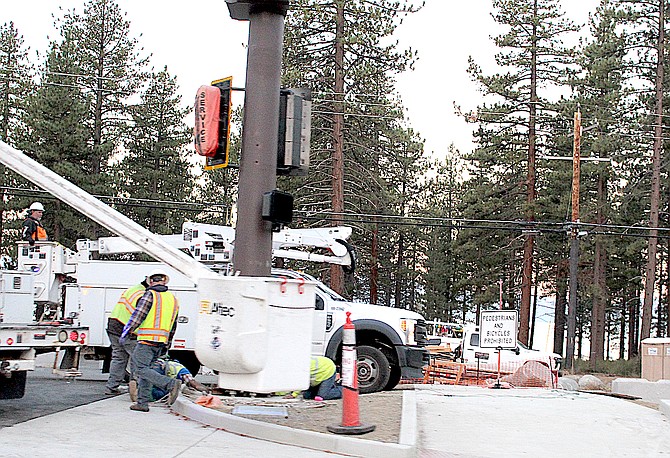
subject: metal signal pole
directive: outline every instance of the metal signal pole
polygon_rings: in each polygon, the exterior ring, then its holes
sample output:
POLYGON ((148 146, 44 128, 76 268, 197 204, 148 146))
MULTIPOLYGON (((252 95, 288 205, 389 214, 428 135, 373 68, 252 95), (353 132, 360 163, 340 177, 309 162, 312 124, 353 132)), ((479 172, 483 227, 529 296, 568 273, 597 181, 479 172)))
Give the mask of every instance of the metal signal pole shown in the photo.
POLYGON ((232 18, 238 20, 248 20, 250 24, 242 141, 242 151, 240 164, 238 210, 234 256, 234 267, 244 276, 271 276, 272 242, 271 222, 262 219, 263 194, 272 191, 276 186, 278 119, 284 20, 289 0, 226 0, 232 18))

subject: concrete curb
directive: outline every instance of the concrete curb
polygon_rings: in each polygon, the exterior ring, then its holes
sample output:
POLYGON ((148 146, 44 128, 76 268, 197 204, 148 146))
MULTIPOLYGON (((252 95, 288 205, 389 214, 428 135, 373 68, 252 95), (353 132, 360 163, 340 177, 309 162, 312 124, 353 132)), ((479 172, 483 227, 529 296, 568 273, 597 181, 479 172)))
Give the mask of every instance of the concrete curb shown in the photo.
POLYGON ((244 418, 210 409, 199 405, 184 396, 180 396, 172 407, 173 411, 190 419, 228 432, 249 437, 326 452, 365 457, 402 458, 416 458, 416 399, 413 391, 405 391, 403 395, 400 436, 398 444, 387 443, 359 438, 296 429, 255 420, 244 418))
POLYGON ((659 409, 669 420, 670 418, 670 400, 666 399, 659 401, 659 409))

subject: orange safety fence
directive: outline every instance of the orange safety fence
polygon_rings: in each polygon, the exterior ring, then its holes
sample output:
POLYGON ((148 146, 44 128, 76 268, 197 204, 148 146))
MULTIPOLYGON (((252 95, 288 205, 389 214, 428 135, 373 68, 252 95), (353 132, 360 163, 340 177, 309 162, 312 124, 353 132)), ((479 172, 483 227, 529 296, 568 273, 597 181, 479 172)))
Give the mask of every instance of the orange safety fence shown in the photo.
MULTIPOLYGON (((423 369, 424 376, 420 379, 402 379, 401 384, 442 384, 490 386, 498 382, 498 376, 497 360, 493 362, 464 362, 454 361, 442 354, 432 353, 430 357, 430 364, 423 369)), ((500 382, 506 386, 519 387, 556 388, 558 374, 550 369, 550 361, 530 360, 526 361, 501 363, 500 372, 500 382)))

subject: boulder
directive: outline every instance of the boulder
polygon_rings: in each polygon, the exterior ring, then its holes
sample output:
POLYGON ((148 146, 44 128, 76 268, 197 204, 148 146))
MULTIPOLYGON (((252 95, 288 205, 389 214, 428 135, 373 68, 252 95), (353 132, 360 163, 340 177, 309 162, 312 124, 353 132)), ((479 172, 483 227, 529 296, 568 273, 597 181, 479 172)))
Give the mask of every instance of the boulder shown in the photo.
POLYGON ((598 377, 588 374, 581 377, 578 382, 580 390, 605 390, 605 385, 598 377))
POLYGON ((579 385, 577 381, 573 378, 569 377, 559 377, 558 382, 558 388, 561 389, 569 391, 578 391, 579 389, 579 385))

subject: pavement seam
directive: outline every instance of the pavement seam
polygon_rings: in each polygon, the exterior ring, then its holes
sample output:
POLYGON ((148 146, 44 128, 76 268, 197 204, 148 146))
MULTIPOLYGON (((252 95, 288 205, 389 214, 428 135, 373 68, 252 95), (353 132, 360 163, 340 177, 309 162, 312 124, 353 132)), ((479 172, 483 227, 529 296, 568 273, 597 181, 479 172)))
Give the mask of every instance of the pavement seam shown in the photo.
POLYGON ((209 434, 204 437, 172 457, 175 458, 181 456, 188 452, 192 449, 200 444, 204 441, 212 437, 217 431, 217 429, 213 429, 209 434))

